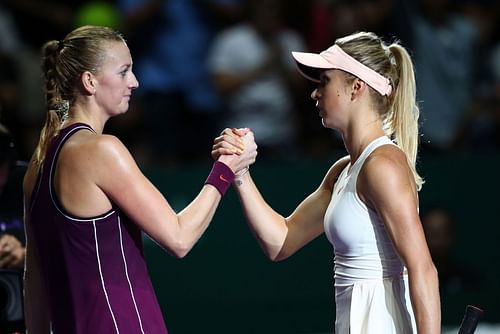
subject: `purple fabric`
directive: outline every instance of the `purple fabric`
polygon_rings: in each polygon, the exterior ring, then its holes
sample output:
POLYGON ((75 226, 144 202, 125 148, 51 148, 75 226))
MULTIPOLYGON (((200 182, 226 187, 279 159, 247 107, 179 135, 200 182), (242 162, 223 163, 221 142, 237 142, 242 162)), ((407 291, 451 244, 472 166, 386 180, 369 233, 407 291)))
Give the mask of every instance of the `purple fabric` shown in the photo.
POLYGON ((209 184, 215 187, 219 192, 222 197, 230 186, 235 177, 235 175, 229 167, 223 163, 216 160, 213 165, 212 169, 205 182, 205 184, 209 184))
POLYGON ((90 128, 83 124, 74 124, 60 131, 59 135, 53 139, 48 149, 38 183, 32 196, 29 221, 32 227, 42 265, 42 269, 48 292, 52 326, 54 334, 152 333, 168 333, 149 277, 143 252, 141 231, 133 222, 116 208, 98 217, 82 218, 72 216, 63 209, 55 194, 52 177, 60 148, 67 138, 77 131, 90 128))

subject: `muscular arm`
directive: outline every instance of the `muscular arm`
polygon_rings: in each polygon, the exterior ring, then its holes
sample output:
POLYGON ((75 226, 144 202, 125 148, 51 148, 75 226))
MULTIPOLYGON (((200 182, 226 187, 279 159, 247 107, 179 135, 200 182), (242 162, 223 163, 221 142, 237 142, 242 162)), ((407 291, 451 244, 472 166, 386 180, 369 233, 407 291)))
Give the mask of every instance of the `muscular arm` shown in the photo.
MULTIPOLYGON (((188 206, 178 213, 173 210, 165 198, 141 171, 126 148, 116 137, 103 135, 99 136, 95 135, 95 139, 87 139, 82 141, 84 146, 73 150, 69 142, 64 153, 62 150, 58 166, 62 180, 66 176, 66 181, 61 181, 60 189, 64 189, 64 183, 72 186, 66 188, 66 193, 60 196, 64 206, 74 213, 72 209, 81 206, 79 198, 83 196, 87 201, 94 200, 94 205, 87 203, 87 207, 113 203, 129 216, 142 230, 163 247, 178 257, 185 256, 201 236, 208 226, 221 199, 220 193, 211 185, 204 185, 199 193, 188 206), (84 185, 92 185, 86 195, 81 195, 83 187, 78 187, 78 180, 76 175, 83 175, 85 179, 80 182, 84 185), (73 163, 71 158, 80 159, 78 164, 73 163), (72 157, 73 152, 79 156, 72 157), (70 172, 63 172, 66 168, 70 172)), ((249 164, 255 160, 255 148, 249 142, 248 147, 242 155, 225 156, 221 157, 228 166, 236 171, 249 164)), ((100 212, 106 212, 103 206, 100 212)))
POLYGON ((429 252, 417 210, 418 202, 415 183, 403 152, 392 146, 384 146, 374 152, 366 161, 358 179, 358 192, 363 201, 375 210, 383 221, 399 255, 407 268, 409 280, 410 296, 416 320, 418 334, 440 333, 440 305, 437 273, 429 252))
POLYGON ((241 179, 241 183, 236 188, 247 220, 259 243, 268 257, 275 261, 281 260, 290 256, 323 232, 323 218, 331 198, 333 185, 337 176, 346 164, 346 160, 342 159, 331 167, 318 189, 306 198, 293 212, 290 216, 284 217, 272 209, 266 202, 258 190, 249 173, 245 174, 241 179))

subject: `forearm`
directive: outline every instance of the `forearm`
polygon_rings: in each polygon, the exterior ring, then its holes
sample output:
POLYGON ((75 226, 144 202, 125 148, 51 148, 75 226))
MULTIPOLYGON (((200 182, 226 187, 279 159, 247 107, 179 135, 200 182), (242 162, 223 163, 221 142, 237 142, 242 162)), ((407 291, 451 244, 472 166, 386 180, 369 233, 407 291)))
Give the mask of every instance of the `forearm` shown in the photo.
POLYGON ((417 331, 420 334, 433 334, 440 333, 441 329, 441 313, 439 292, 437 271, 433 265, 430 264, 424 269, 412 271, 409 270, 409 275, 410 295, 416 321, 417 331))
POLYGON ((221 195, 218 190, 210 185, 205 185, 201 191, 190 204, 177 214, 179 230, 177 239, 179 240, 179 244, 183 245, 184 252, 187 253, 196 243, 205 231, 212 219, 221 200, 221 195))
POLYGON ((261 195, 251 177, 249 172, 236 180, 235 187, 240 199, 244 213, 252 230, 258 241, 268 257, 273 260, 276 260, 284 244, 288 231, 286 220, 283 216, 274 211, 265 201, 261 195))
POLYGON ((233 170, 241 168, 235 159, 224 162, 220 161, 215 162, 206 180, 203 188, 197 197, 183 210, 177 215, 179 232, 176 239, 179 240, 182 252, 188 252, 194 245, 201 236, 208 226, 214 215, 221 198, 229 188, 235 176, 233 170))

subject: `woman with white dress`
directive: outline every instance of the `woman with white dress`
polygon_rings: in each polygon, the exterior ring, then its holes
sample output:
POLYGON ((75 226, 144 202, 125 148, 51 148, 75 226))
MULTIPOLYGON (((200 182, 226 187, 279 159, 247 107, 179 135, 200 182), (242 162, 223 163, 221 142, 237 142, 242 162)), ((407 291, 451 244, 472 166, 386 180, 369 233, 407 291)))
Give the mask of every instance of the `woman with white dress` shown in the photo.
MULTIPOLYGON (((437 273, 429 252, 418 213, 418 192, 424 182, 415 169, 418 141, 418 124, 419 110, 416 103, 415 76, 411 59, 404 47, 397 43, 387 45, 374 33, 360 32, 338 39, 333 46, 319 54, 294 52, 293 56, 301 73, 307 78, 318 83, 311 96, 316 103, 323 126, 338 131, 342 137, 348 155, 338 160, 328 171, 317 189, 310 195, 287 218, 276 212, 266 203, 248 172, 238 176, 235 183, 247 220, 261 246, 269 258, 274 261, 285 259, 324 232, 334 247, 335 265, 336 334, 440 333, 440 305, 437 273)), ((227 129, 215 140, 212 155, 216 158, 222 154, 230 154, 238 136, 245 135, 237 129, 227 129)))

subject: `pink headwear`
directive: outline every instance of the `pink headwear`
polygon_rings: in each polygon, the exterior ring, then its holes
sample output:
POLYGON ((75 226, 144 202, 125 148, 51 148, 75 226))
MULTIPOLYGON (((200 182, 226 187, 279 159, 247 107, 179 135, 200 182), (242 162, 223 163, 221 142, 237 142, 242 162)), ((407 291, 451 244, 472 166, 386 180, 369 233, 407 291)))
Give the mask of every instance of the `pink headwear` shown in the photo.
MULTIPOLYGON (((392 89, 389 79, 383 76, 355 59, 342 50, 337 44, 318 54, 301 52, 291 52, 298 65, 302 65, 314 69, 339 69, 352 74, 359 78, 382 95, 390 96, 392 89)), ((304 67, 298 66, 299 72, 308 79, 319 83, 319 77, 315 77, 312 73, 306 73, 304 67)))

